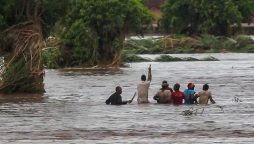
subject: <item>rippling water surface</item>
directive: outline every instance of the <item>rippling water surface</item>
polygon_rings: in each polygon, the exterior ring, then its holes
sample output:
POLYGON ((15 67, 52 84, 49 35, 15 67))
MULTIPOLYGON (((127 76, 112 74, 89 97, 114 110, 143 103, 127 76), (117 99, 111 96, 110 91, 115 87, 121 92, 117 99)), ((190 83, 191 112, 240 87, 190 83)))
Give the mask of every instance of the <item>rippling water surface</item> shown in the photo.
MULTIPOLYGON (((254 54, 194 54, 196 55, 176 55, 181 56, 206 57, 204 56, 211 55, 221 60, 212 62, 174 62, 164 63, 152 62, 152 73, 153 77, 149 93, 149 97, 151 104, 138 105, 136 101, 129 105, 117 106, 104 105, 105 100, 114 92, 114 88, 118 85, 123 86, 123 91, 122 98, 126 100, 131 98, 134 93, 141 74, 147 73, 147 66, 151 63, 131 63, 129 67, 116 70, 46 70, 45 84, 46 92, 43 96, 23 96, 20 98, 12 98, 1 100, 0 109, 0 143, 50 143, 54 144, 71 143, 156 143, 225 143, 235 144, 254 143, 254 54), (200 91, 204 83, 209 83, 214 98, 218 104, 204 107, 204 111, 201 115, 201 110, 202 106, 194 106, 194 109, 198 109, 197 114, 192 116, 186 116, 182 115, 182 111, 189 109, 191 106, 184 106, 160 105, 155 103, 152 98, 160 86, 162 80, 167 80, 171 86, 177 82, 181 84, 181 90, 185 89, 187 83, 191 81, 196 84, 196 91, 200 91), (235 101, 235 97, 239 98, 241 102, 235 101), (218 105, 223 107, 223 109, 218 108, 218 105)), ((157 55, 145 55, 145 57, 153 58, 157 55)))

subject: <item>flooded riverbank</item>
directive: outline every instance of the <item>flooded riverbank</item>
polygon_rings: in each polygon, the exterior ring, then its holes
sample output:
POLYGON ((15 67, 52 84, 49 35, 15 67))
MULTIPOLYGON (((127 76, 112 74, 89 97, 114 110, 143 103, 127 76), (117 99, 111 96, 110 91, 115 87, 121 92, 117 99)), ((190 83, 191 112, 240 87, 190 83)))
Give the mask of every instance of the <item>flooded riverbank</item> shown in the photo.
MULTIPOLYGON (((108 70, 98 71, 46 70, 45 85, 46 92, 41 100, 14 101, 10 99, 1 103, 0 108, 0 143, 50 143, 54 144, 71 143, 232 143, 234 144, 253 143, 254 139, 254 73, 254 54, 208 54, 221 60, 220 61, 176 62, 129 63, 130 67, 112 71, 108 70), (188 116, 182 115, 182 111, 189 109, 189 106, 184 106, 160 105, 155 103, 152 98, 160 86, 162 80, 167 80, 171 87, 177 82, 181 84, 181 90, 185 89, 187 83, 191 81, 196 84, 196 91, 200 91, 204 83, 209 83, 211 89, 215 100, 218 104, 205 107, 203 114, 198 111, 198 115, 188 116), (140 79, 140 75, 147 72, 147 66, 152 63, 152 70, 153 78, 149 93, 149 99, 152 104, 144 105, 137 105, 136 99, 131 105, 115 106, 104 105, 105 100, 114 92, 114 88, 118 85, 123 86, 123 91, 122 98, 125 100, 130 99, 136 90, 136 85, 140 79), (235 101, 235 97, 239 98, 242 102, 235 101), (223 107, 223 111, 216 106, 219 105, 223 107)), ((201 57, 206 54, 196 54, 195 57, 201 57)), ((150 58, 156 57, 153 55, 144 55, 150 58)), ((196 106, 193 108, 199 108, 202 106, 196 106)), ((178 55, 184 57, 187 55, 178 55)))

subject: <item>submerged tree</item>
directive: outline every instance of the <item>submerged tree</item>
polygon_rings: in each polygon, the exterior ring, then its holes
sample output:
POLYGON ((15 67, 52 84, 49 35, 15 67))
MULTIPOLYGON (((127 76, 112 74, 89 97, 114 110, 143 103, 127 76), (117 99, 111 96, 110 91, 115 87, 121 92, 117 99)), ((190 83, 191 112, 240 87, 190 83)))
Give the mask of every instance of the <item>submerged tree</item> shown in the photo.
POLYGON ((244 20, 250 22, 251 18, 251 13, 254 9, 253 5, 254 3, 252 0, 246 0, 242 1, 238 0, 212 0, 214 1, 206 0, 167 0, 164 6, 162 12, 163 10, 162 24, 166 30, 171 30, 176 33, 198 34, 203 33, 208 33, 218 35, 226 35, 230 33, 230 26, 234 24, 238 25, 240 28, 240 23, 244 20))
POLYGON ((72 3, 72 8, 65 19, 64 23, 65 25, 65 30, 63 36, 62 36, 65 44, 70 51, 72 56, 70 60, 73 62, 72 65, 80 65, 84 64, 95 65, 97 64, 102 65, 118 65, 121 56, 121 52, 123 48, 123 43, 126 35, 131 32, 141 34, 145 27, 150 23, 152 19, 151 15, 146 7, 142 4, 140 0, 93 0, 95 1, 87 0, 77 0, 72 3))
POLYGON ((11 0, 7 1, 0 1, 0 52, 2 60, 0 70, 1 74, 0 93, 11 93, 20 92, 37 93, 44 92, 43 79, 43 75, 44 71, 43 64, 41 56, 41 51, 43 47, 43 33, 48 35, 49 31, 49 27, 54 24, 58 17, 58 15, 64 11, 58 6, 68 1, 57 0, 52 2, 49 0, 11 0))

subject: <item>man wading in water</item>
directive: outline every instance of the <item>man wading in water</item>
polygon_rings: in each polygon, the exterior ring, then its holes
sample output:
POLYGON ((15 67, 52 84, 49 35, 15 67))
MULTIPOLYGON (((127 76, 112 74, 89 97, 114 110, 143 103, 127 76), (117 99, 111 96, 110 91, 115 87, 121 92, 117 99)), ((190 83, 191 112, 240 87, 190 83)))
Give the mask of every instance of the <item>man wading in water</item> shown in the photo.
POLYGON ((212 104, 215 104, 215 102, 212 97, 211 91, 207 90, 209 89, 209 85, 208 84, 204 84, 203 87, 203 91, 199 92, 197 96, 198 98, 199 96, 199 104, 206 104, 204 105, 208 104, 209 99, 212 104))
POLYGON ((119 86, 116 87, 116 92, 111 95, 106 101, 105 103, 107 104, 116 105, 124 105, 128 103, 131 103, 132 101, 133 100, 123 101, 122 102, 122 97, 121 96, 122 92, 122 88, 119 86))
POLYGON ((139 105, 140 104, 145 103, 149 103, 148 96, 148 92, 152 78, 151 69, 151 64, 148 69, 148 78, 146 81, 146 75, 143 74, 141 77, 141 81, 137 86, 138 96, 137 100, 139 105))
POLYGON ((195 87, 194 83, 188 83, 187 87, 188 88, 184 90, 184 94, 185 104, 196 104, 197 103, 196 96, 195 97, 196 93, 194 89, 195 87))
POLYGON ((164 80, 162 83, 162 87, 157 93, 154 97, 154 100, 158 101, 156 102, 159 103, 163 104, 170 103, 171 103, 171 94, 172 94, 168 84, 167 81, 164 80))

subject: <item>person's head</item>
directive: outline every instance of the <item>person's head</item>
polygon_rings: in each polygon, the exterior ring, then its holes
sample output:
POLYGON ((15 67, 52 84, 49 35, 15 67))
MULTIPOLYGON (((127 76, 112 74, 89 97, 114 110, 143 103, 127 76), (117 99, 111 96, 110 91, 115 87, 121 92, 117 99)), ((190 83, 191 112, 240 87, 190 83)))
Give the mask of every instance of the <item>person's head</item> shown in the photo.
POLYGON ((122 92, 122 88, 119 86, 118 85, 115 89, 117 94, 121 94, 122 92))
POLYGON ((169 86, 166 80, 163 80, 162 83, 162 89, 165 89, 169 86))
POLYGON ((146 81, 146 75, 142 74, 144 75, 141 75, 141 79, 142 81, 146 81))
POLYGON ((187 87, 189 88, 187 89, 194 89, 195 87, 194 83, 188 83, 187 87))
POLYGON ((203 87, 204 92, 205 91, 209 89, 209 85, 208 84, 204 84, 203 87))
POLYGON ((174 91, 179 91, 180 88, 180 84, 176 83, 174 86, 174 91))

